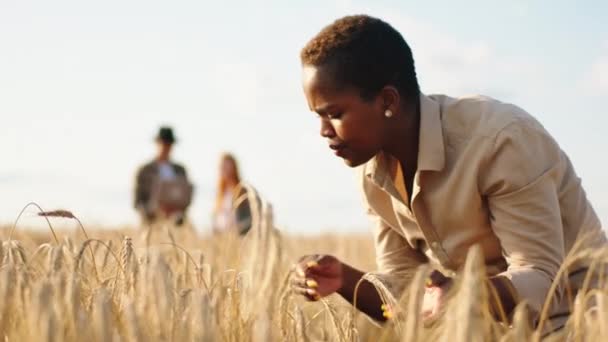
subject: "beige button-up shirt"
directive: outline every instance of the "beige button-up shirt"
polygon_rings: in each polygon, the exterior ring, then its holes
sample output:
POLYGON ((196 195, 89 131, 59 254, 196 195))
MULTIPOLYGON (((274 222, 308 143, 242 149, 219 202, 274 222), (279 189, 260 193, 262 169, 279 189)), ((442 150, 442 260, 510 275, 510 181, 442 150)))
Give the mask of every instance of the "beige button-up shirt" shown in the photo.
MULTIPOLYGON (((397 160, 383 152, 359 168, 360 180, 369 214, 376 222, 374 233, 379 272, 398 296, 407 284, 407 278, 398 275, 427 261, 444 272, 456 271, 463 265, 469 248, 478 243, 484 254, 489 275, 503 275, 510 279, 519 298, 527 301, 533 316, 539 313, 555 276, 578 236, 595 232, 599 236, 587 243, 587 247, 603 245, 606 241, 598 219, 567 156, 540 123, 521 108, 486 97, 453 98, 441 95, 420 96, 421 109, 418 169, 415 175, 410 209, 397 160)), ((563 291, 559 290, 551 313, 563 315, 567 309, 561 301, 563 291)))

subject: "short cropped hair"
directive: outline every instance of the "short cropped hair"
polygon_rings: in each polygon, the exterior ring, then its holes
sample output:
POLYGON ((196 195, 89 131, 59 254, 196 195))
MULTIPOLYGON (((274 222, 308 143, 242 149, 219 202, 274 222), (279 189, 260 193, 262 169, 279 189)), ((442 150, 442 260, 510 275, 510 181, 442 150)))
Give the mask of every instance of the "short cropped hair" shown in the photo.
POLYGON ((417 100, 420 92, 411 49, 400 33, 387 23, 379 19, 365 15, 356 15, 341 18, 324 28, 304 46, 300 55, 302 64, 320 67, 327 67, 333 78, 341 88, 351 86, 360 90, 363 98, 370 99, 378 93, 384 86, 391 85, 398 89, 400 95, 412 100, 417 100))

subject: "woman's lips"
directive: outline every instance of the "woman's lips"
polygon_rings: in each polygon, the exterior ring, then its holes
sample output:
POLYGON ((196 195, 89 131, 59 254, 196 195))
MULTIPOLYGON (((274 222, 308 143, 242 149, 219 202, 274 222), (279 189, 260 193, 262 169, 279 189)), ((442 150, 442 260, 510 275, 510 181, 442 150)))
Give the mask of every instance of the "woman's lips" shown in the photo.
POLYGON ((342 153, 346 147, 346 145, 342 143, 337 144, 333 143, 330 143, 329 148, 333 150, 335 155, 340 156, 342 156, 342 153))

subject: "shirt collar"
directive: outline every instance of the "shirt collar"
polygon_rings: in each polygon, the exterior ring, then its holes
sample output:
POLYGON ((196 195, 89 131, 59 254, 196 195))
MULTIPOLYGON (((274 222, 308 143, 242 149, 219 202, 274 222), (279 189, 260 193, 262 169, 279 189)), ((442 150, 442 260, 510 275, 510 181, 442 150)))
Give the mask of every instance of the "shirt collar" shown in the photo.
POLYGON ((442 128, 440 107, 437 102, 421 93, 420 98, 421 112, 419 145, 418 162, 418 171, 441 171, 445 165, 445 148, 442 128))

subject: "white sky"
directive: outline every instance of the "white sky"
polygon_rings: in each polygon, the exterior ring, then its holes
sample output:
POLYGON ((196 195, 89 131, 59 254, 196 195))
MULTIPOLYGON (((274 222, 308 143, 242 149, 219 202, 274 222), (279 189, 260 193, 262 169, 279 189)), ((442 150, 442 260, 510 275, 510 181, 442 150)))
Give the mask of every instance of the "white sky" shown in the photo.
POLYGON ((88 225, 134 224, 137 218, 131 206, 134 169, 154 155, 153 137, 160 124, 172 124, 180 141, 176 147, 175 160, 185 163, 198 191, 191 213, 194 221, 201 227, 207 224, 215 187, 218 156, 222 150, 232 151, 239 157, 244 177, 253 184, 273 203, 279 224, 292 231, 303 232, 365 230, 367 225, 351 170, 333 156, 319 136, 317 118, 308 111, 301 91, 298 52, 308 39, 329 22, 345 14, 366 13, 383 18, 397 28, 412 46, 423 92, 453 95, 480 93, 520 105, 538 118, 568 152, 603 222, 608 222, 608 180, 605 176, 608 120, 604 106, 608 93, 608 31, 606 2, 579 3, 548 1, 514 1, 497 5, 474 1, 408 5, 398 1, 316 1, 298 2, 272 1, 213 2, 195 1, 46 1, 0 0, 0 152, 4 159, 0 167, 0 222, 12 222, 26 202, 35 201, 47 209, 69 208, 88 225))

